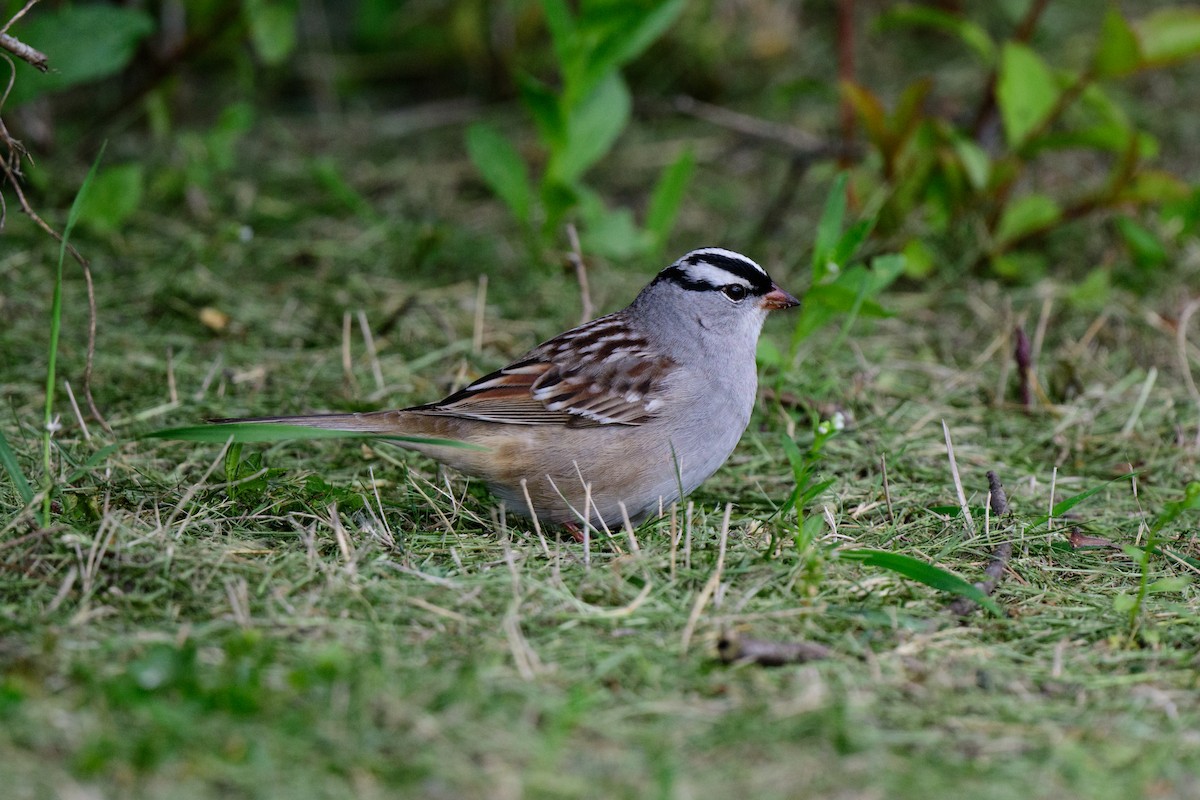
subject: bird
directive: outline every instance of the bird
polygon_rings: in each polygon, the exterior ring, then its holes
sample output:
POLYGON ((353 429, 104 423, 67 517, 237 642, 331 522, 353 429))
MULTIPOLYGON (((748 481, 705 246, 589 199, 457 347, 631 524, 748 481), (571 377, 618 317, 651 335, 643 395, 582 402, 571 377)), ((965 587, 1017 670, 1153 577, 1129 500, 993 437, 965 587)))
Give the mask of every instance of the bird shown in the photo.
POLYGON ((600 531, 642 521, 691 493, 726 461, 748 426, 757 395, 756 347, 769 312, 797 307, 801 302, 774 282, 762 266, 744 255, 718 247, 704 247, 687 253, 657 274, 626 308, 588 322, 549 339, 505 367, 485 375, 439 401, 396 410, 212 420, 216 422, 277 423, 348 432, 434 439, 443 442, 402 441, 398 443, 483 482, 507 509, 571 531, 578 539, 581 524, 600 531))

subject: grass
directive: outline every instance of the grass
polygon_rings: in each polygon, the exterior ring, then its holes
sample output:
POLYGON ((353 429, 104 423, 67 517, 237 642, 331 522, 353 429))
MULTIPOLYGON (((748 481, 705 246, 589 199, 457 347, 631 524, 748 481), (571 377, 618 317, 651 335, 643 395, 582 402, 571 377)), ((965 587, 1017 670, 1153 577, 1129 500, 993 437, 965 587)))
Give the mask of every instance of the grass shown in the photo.
MULTIPOLYGON (((525 521, 503 518, 482 488, 386 444, 317 441, 246 446, 138 441, 139 434, 212 416, 371 408, 429 400, 575 322, 577 303, 570 277, 525 266, 495 202, 471 193, 455 136, 416 138, 408 157, 341 164, 347 182, 378 205, 378 221, 364 221, 314 190, 302 136, 278 128, 256 138, 241 170, 210 193, 211 219, 198 219, 167 195, 110 239, 81 230, 76 241, 93 258, 100 315, 95 394, 117 433, 85 438, 66 410, 55 443, 54 525, 42 527, 11 481, 0 482, 0 772, 12 798, 91 792, 110 796, 757 797, 1192 797, 1200 790, 1200 703, 1196 702, 1198 607, 1194 584, 1147 594, 1135 628, 1115 598, 1143 586, 1140 560, 1116 547, 1071 547, 1071 527, 1120 545, 1144 543, 1148 527, 1196 474, 1195 451, 1183 445, 1198 422, 1179 373, 1174 337, 1155 317, 1173 313, 1174 298, 1117 298, 1101 310, 1071 304, 1066 287, 1013 290, 972 282, 891 293, 894 319, 858 323, 843 348, 823 349, 827 329, 807 345, 801 366, 778 377, 731 462, 695 494, 692 523, 657 521, 589 547, 538 535, 525 521), (950 617, 946 595, 876 567, 836 557, 837 547, 875 548, 915 557, 978 581, 994 542, 1012 536, 1017 551, 995 597, 1009 616, 950 617), (770 517, 795 487, 781 436, 808 450, 812 409, 836 406, 852 420, 847 430, 824 443, 813 479, 833 481, 807 511, 831 519, 814 542, 796 538, 794 517, 770 517), (1045 296, 1053 297, 1038 365, 1056 405, 1030 412, 997 401, 1015 316, 1038 317, 1045 296), (717 661, 715 641, 726 630, 761 639, 820 642, 833 651, 830 660, 773 669, 717 661), (980 533, 967 537, 946 458, 944 419, 980 533), (1004 480, 1016 517, 983 523, 988 469, 1004 480), (1049 530, 1026 530, 1051 507, 1053 501, 1102 486, 1049 530), (1150 366, 1159 376, 1125 435, 1150 366), (373 359, 354 316, 361 308, 373 334, 373 359), (716 583, 725 504, 734 504, 716 583), (1059 371, 1074 377, 1075 395, 1056 389, 1059 371)), ((0 330, 5 440, 35 486, 43 397, 48 244, 10 218, 17 246, 0 255, 6 326, 0 330)), ((59 375, 80 375, 84 354, 83 283, 67 269, 59 375)), ((595 267, 593 289, 603 311, 625 302, 657 266, 595 267)), ((677 238, 678 248, 737 239, 737 221, 706 215, 699 197, 677 238)), ((802 285, 800 238, 760 254, 784 286, 802 285)), ((1194 511, 1158 533, 1171 551, 1196 557, 1194 511)), ((1193 576, 1192 562, 1152 557, 1150 579, 1193 576)), ((710 163, 700 181, 716 194, 740 191, 710 163)), ((788 323, 775 320, 767 334, 784 346, 788 323)))

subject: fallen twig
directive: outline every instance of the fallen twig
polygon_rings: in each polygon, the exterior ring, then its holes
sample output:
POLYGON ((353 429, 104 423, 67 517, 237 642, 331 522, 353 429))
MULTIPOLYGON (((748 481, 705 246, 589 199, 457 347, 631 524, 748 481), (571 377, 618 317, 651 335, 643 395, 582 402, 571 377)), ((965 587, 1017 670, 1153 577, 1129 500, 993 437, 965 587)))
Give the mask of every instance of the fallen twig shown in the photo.
POLYGON ((48 59, 46 55, 8 34, 0 34, 0 48, 9 52, 25 61, 39 71, 44 73, 48 71, 48 59))
POLYGON ((1032 357, 1032 347, 1030 341, 1023 328, 1019 326, 1014 329, 1015 342, 1014 351, 1014 358, 1017 365, 1020 401, 1023 406, 1028 409, 1034 406, 1034 395, 1032 381, 1033 374, 1032 357))
POLYGON ((1078 527, 1073 527, 1067 540, 1073 549, 1088 548, 1109 548, 1120 549, 1119 546, 1107 538, 1088 535, 1083 533, 1082 529, 1078 527))
POLYGON ((962 483, 956 460, 955 454, 950 432, 947 424, 943 418, 942 423, 950 469, 960 507, 967 526, 969 535, 973 537, 976 531, 974 522, 962 483))
POLYGON ((723 663, 750 663, 770 667, 801 663, 828 658, 832 653, 829 648, 817 643, 798 641, 791 642, 754 639, 741 637, 734 633, 726 633, 718 640, 717 647, 718 656, 723 663))
MULTIPOLYGON (((973 584, 986 595, 990 596, 998 584, 1012 556, 1012 541, 1004 541, 995 547, 990 560, 984 571, 986 579, 973 584)), ((987 475, 989 486, 989 507, 993 516, 999 517, 1009 513, 1010 509, 1002 484, 994 471, 989 471, 987 475)), ((977 607, 977 603, 969 598, 958 596, 949 606, 950 612, 958 616, 966 616, 977 607)))
POLYGON ((586 266, 583 258, 582 251, 577 231, 573 223, 569 223, 566 230, 571 249, 567 254, 567 259, 573 268, 580 288, 581 304, 581 324, 588 322, 593 318, 594 306, 591 299, 586 266))
MULTIPOLYGON (((85 280, 89 308, 87 349, 82 385, 84 396, 93 417, 108 433, 112 432, 106 420, 97 407, 91 389, 96 341, 97 314, 93 280, 88 262, 73 245, 64 241, 63 237, 34 211, 21 188, 21 162, 28 154, 22 142, 13 138, 0 118, 0 143, 6 150, 0 158, 0 170, 3 174, 0 184, 6 183, 11 186, 21 209, 37 226, 61 244, 81 266, 85 280)), ((43 54, 6 33, 38 0, 29 0, 0 29, 0 48, 12 53, 44 73, 48 68, 48 58, 43 54)), ((15 67, 5 55, 11 69, 10 79, 0 99, 0 110, 7 99, 15 78, 15 67)), ((0 195, 0 231, 3 228, 8 206, 0 195)))
POLYGON ((676 111, 744 136, 766 143, 781 145, 799 156, 812 160, 846 157, 857 157, 860 151, 854 144, 829 140, 790 126, 751 116, 700 101, 684 94, 674 98, 673 106, 676 111))

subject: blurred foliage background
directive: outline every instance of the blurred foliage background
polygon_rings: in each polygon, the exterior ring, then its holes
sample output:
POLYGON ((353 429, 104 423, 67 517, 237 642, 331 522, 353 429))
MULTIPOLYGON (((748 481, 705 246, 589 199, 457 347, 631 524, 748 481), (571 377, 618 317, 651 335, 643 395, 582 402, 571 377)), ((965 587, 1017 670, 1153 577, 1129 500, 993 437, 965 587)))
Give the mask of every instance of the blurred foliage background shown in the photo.
MULTIPOLYGON (((445 128, 475 167, 455 188, 498 195, 535 259, 565 245, 564 222, 579 224, 585 252, 621 261, 662 252, 682 226, 712 231, 704 212, 722 217, 726 244, 801 257, 815 217, 809 185, 849 168, 851 207, 877 221, 870 232, 875 250, 902 250, 909 279, 984 273, 1023 283, 1054 273, 1101 297, 1114 284, 1139 290, 1171 274, 1200 226, 1193 92, 1200 49, 1200 9, 1156 0, 1121 3, 1037 0, 894 2, 859 0, 658 2, 545 0, 323 3, 318 0, 204 0, 114 3, 44 1, 12 21, 8 34, 48 55, 50 70, 43 75, 18 58, 2 120, 34 158, 20 163, 32 203, 53 218, 78 186, 78 174, 105 139, 113 144, 83 219, 92 232, 116 236, 140 207, 172 208, 205 222, 225 217, 210 189, 226 177, 269 115, 303 120, 316 134, 308 175, 332 204, 369 217, 382 211, 362 173, 339 159, 353 139, 402 148, 407 132, 445 128), (611 170, 613 148, 635 150, 642 163, 611 170)), ((28 4, 7 0, 2 17, 10 19, 28 4)))
MULTIPOLYGON (((999 468, 1027 512, 1074 492, 1089 494, 1136 469, 1141 493, 1107 490, 1094 532, 1139 545, 1198 500, 1177 486, 1195 471, 1189 318, 1200 281, 1200 7, 1180 0, 577 0, 137 0, 110 2, 0 0, 3 98, 0 102, 0 390, 12 423, 0 436, 0 503, 14 512, 4 544, 0 655, 17 677, 0 686, 0 715, 31 785, 49 785, 55 770, 110 775, 126 791, 180 751, 198 755, 150 777, 174 797, 180 774, 254 797, 279 776, 316 795, 310 776, 344 775, 367 797, 373 775, 459 797, 454 776, 490 763, 517 770, 534 760, 545 786, 598 777, 641 798, 689 769, 701 790, 723 772, 796 796, 794 763, 833 787, 850 761, 870 796, 927 797, 966 774, 981 797, 1080 796, 1196 796, 1195 603, 1176 574, 1157 580, 1153 538, 1136 559, 1056 541, 1022 554, 1013 621, 924 633, 935 606, 834 559, 817 506, 865 543, 917 553, 967 574, 987 556, 949 520, 943 419, 969 471, 999 468), (257 452, 226 459, 223 483, 210 452, 129 441, 153 426, 241 414, 364 409, 428 400, 511 359, 579 318, 571 231, 576 231, 598 311, 614 309, 675 255, 715 244, 747 252, 806 302, 786 346, 762 340, 763 412, 738 456, 700 497, 765 514, 784 497, 796 521, 753 525, 729 552, 738 606, 781 636, 816 635, 855 657, 831 661, 823 674, 713 670, 705 654, 681 660, 669 645, 709 577, 719 529, 709 519, 694 571, 679 577, 656 532, 655 593, 638 620, 586 618, 561 601, 559 561, 526 561, 528 627, 511 635, 510 543, 495 536, 482 492, 441 502, 461 524, 447 540, 420 480, 421 462, 370 461, 355 447, 285 450, 286 472, 257 452), (364 488, 382 486, 400 543, 359 535, 351 558, 338 515, 372 507, 364 488), (533 682, 511 670, 508 638, 528 637, 557 672, 533 682), (92 270, 52 269, 59 232, 83 184, 73 240, 92 270), (411 553, 454 583, 390 568, 411 553), (52 391, 70 374, 79 406, 52 391), (850 319, 898 314, 851 332, 850 319), (809 336, 841 315, 840 335, 809 336)), ((563 571, 582 599, 634 612, 645 593, 618 549, 605 569, 563 571)), ((499 794, 491 767, 471 779, 479 797, 499 794)))

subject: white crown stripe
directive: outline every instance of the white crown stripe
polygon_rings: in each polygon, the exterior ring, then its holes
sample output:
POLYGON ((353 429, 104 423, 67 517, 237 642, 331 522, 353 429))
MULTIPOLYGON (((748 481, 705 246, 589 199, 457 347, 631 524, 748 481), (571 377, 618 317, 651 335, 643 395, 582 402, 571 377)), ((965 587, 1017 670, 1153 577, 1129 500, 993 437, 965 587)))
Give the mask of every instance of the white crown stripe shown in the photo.
POLYGON ((765 276, 767 274, 764 268, 749 258, 739 253, 722 248, 711 247, 709 248, 702 248, 690 252, 680 261, 685 261, 692 256, 715 255, 742 262, 751 267, 765 276))
POLYGON ((749 289, 750 283, 742 277, 735 275, 723 268, 701 261, 693 264, 685 263, 682 268, 688 279, 695 282, 717 287, 735 283, 745 286, 749 289))

